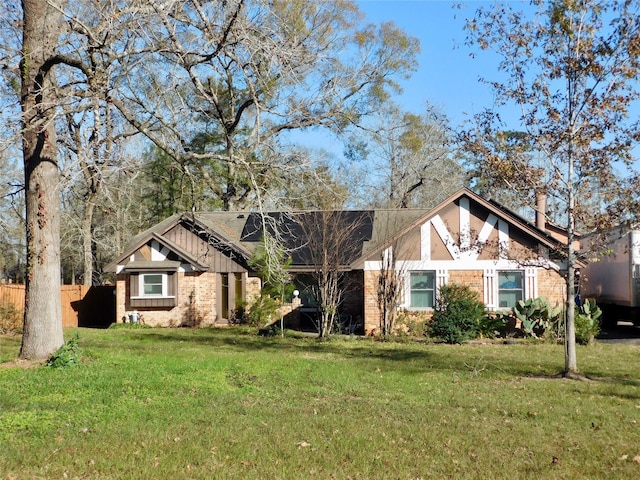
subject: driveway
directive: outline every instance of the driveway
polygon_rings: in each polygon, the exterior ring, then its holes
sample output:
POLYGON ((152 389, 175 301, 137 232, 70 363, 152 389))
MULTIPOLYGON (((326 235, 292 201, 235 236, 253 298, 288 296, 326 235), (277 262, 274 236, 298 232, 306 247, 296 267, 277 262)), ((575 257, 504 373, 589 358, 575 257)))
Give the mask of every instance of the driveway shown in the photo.
POLYGON ((640 327, 635 326, 631 323, 627 322, 618 322, 617 327, 602 332, 598 339, 599 342, 616 343, 620 343, 640 346, 640 327))

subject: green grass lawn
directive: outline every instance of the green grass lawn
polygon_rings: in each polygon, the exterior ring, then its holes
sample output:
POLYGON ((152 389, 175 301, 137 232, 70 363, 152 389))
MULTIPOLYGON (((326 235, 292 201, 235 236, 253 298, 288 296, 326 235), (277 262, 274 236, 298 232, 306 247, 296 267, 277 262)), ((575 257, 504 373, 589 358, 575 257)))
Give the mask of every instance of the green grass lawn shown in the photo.
MULTIPOLYGON (((0 367, 0 479, 168 479, 291 479, 546 478, 553 479, 640 478, 640 347, 603 344, 578 348, 579 369, 592 379, 586 381, 566 380, 556 376, 564 364, 563 346, 531 343, 452 346, 417 343, 384 343, 366 339, 335 339, 324 343, 312 338, 265 338, 243 329, 129 329, 79 330, 84 364, 66 369, 0 367)), ((14 359, 19 351, 19 337, 0 337, 0 363, 14 359)))

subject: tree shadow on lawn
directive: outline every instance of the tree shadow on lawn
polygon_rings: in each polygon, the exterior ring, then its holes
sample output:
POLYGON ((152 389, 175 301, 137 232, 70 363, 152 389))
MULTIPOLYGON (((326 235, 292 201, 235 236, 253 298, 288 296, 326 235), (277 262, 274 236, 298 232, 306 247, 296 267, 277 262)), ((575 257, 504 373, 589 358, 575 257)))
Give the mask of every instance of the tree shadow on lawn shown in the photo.
MULTIPOLYGON (((528 361, 524 356, 522 361, 511 358, 503 363, 496 362, 486 356, 486 348, 491 348, 494 354, 496 350, 520 348, 516 345, 491 344, 487 345, 460 345, 427 344, 420 342, 382 342, 363 337, 349 337, 324 340, 309 336, 265 337, 252 333, 225 331, 221 329, 200 329, 196 335, 184 334, 174 334, 174 329, 165 331, 156 331, 142 330, 129 332, 129 338, 146 343, 152 342, 193 343, 214 348, 237 349, 245 351, 261 351, 309 353, 334 356, 356 361, 373 361, 372 368, 388 368, 390 364, 398 364, 406 373, 421 374, 436 371, 449 371, 456 374, 465 373, 477 375, 484 370, 499 372, 503 375, 518 377, 540 376, 541 372, 559 372, 562 364, 551 359, 542 364, 528 361)), ((556 373, 548 373, 545 378, 557 378, 556 373)), ((136 345, 132 343, 130 348, 135 351, 136 345)), ((127 348, 126 344, 119 348, 127 348)))

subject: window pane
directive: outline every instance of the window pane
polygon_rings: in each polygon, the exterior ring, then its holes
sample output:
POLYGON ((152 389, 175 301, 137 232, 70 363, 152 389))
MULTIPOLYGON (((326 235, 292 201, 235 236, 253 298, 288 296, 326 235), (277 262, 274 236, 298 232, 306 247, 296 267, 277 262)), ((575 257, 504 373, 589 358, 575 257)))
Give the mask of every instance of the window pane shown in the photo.
POLYGON ((522 272, 499 272, 499 285, 501 289, 522 289, 522 272))
POLYGON ((435 288, 435 276, 434 272, 412 272, 410 275, 410 306, 418 308, 430 308, 434 306, 435 288))
POLYGON ((144 288, 144 295, 163 295, 163 274, 148 274, 143 276, 144 288))
POLYGON ((434 277, 433 273, 429 272, 420 272, 416 273, 411 273, 411 289, 433 289, 434 285, 434 277))
POLYGON ((433 291, 411 291, 411 306, 413 307, 424 308, 433 307, 434 302, 433 301, 433 291))
POLYGON ((499 287, 498 292, 498 308, 514 308, 517 302, 518 301, 523 299, 523 272, 519 271, 506 271, 498 273, 498 283, 499 287))
POLYGON ((499 296, 499 308, 512 308, 516 306, 517 301, 522 300, 522 291, 500 291, 499 296))

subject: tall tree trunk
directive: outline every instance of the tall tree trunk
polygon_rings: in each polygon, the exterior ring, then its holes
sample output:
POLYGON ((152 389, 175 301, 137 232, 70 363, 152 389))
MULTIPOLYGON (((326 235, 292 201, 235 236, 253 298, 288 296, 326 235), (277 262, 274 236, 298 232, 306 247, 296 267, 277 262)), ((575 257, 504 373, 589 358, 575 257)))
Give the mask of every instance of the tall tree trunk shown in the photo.
POLYGON ((45 2, 37 0, 22 0, 23 14, 23 44, 21 100, 23 119, 23 154, 25 175, 27 260, 26 293, 23 334, 20 357, 24 359, 45 359, 64 343, 60 296, 60 197, 55 122, 56 103, 52 68, 54 63, 52 59, 58 40, 62 23, 60 13, 45 2))
POLYGON ((94 242, 93 221, 95 206, 95 199, 93 194, 89 194, 85 200, 85 209, 83 214, 81 227, 82 231, 83 253, 83 285, 88 286, 93 285, 94 267, 94 242))
POLYGON ((576 348, 575 329, 575 274, 576 256, 574 247, 575 233, 575 193, 574 189, 575 161, 573 155, 573 145, 570 144, 568 164, 568 190, 567 247, 567 290, 566 313, 565 338, 565 376, 571 377, 578 373, 576 348))

